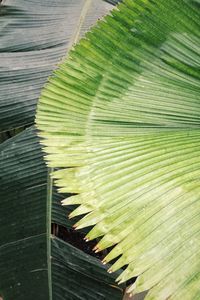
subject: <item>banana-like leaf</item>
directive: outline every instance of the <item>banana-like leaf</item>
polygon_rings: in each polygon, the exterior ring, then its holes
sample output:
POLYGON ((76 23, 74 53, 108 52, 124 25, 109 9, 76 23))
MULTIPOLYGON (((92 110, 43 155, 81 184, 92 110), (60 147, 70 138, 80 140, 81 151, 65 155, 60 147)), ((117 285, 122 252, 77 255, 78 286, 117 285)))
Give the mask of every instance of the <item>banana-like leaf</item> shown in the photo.
MULTIPOLYGON (((102 264, 99 260, 75 248, 68 243, 57 238, 50 234, 50 228, 52 220, 57 224, 61 224, 65 214, 60 207, 55 204, 55 198, 51 209, 51 203, 46 201, 47 197, 47 170, 43 161, 41 151, 34 128, 29 128, 20 134, 4 142, 0 147, 0 160, 1 182, 0 197, 1 201, 0 212, 0 235, 1 239, 0 252, 0 295, 3 300, 33 300, 37 299, 41 300, 62 299, 103 299, 112 299, 121 300, 123 291, 115 286, 114 280, 115 276, 109 276, 102 264)), ((70 224, 62 224, 66 226, 70 224)))
POLYGON ((44 0, 40 1, 36 0, 5 0, 0 6, 1 25, 0 30, 1 39, 0 48, 0 121, 0 131, 33 123, 37 101, 41 91, 48 77, 59 61, 77 40, 100 17, 108 12, 112 6, 100 0, 60 0, 56 1, 44 0))
POLYGON ((116 259, 109 272, 113 272, 126 265, 125 271, 118 278, 120 283, 138 275, 137 281, 129 289, 129 293, 138 293, 142 291, 150 290, 145 299, 199 299, 200 291, 199 265, 200 225, 199 219, 200 207, 200 105, 199 69, 200 19, 199 1, 187 0, 126 0, 87 34, 54 73, 43 92, 38 106, 37 123, 49 166, 53 168, 61 168, 51 174, 61 192, 71 192, 77 194, 63 201, 64 205, 79 204, 70 217, 85 215, 76 225, 77 229, 93 225, 93 229, 86 236, 87 240, 102 237, 95 249, 99 251, 114 246, 105 259, 105 263, 116 259))

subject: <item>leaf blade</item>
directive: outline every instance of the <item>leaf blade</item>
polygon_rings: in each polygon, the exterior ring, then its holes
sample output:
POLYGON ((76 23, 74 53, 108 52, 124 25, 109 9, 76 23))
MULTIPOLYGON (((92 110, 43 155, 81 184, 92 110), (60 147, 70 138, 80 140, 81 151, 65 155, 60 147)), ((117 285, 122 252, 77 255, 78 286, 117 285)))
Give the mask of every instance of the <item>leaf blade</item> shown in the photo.
MULTIPOLYGON (((198 181, 199 171, 199 81, 197 44, 199 40, 198 10, 192 1, 167 2, 127 1, 123 3, 107 17, 83 39, 56 73, 42 94, 38 109, 37 122, 47 154, 46 160, 50 166, 63 168, 53 174, 61 192, 71 192, 78 193, 69 203, 80 204, 79 208, 72 212, 71 217, 88 213, 75 225, 78 229, 93 225, 93 229, 86 237, 90 239, 104 236, 96 247, 97 251, 116 245, 107 258, 108 261, 122 255, 112 268, 115 270, 129 263, 127 270, 119 277, 123 282, 132 276, 142 275, 129 290, 141 292, 146 289, 145 284, 140 286, 143 272, 147 271, 142 263, 143 257, 147 267, 151 268, 153 263, 167 255, 170 262, 174 260, 170 255, 180 239, 175 240, 172 230, 181 235, 181 225, 192 240, 192 230, 199 229, 190 217, 198 213, 199 185, 198 181), (194 227, 190 228, 184 221, 185 216, 194 227), (165 238, 168 242, 166 249, 162 243, 165 238), (181 215, 185 208, 189 208, 185 215, 181 215), (149 228, 153 228, 152 235, 149 228)), ((147 287, 153 289, 146 298, 153 299, 159 295, 160 299, 182 294, 176 291, 180 286, 172 284, 175 274, 171 265, 169 281, 163 279, 161 270, 156 270, 158 275, 147 287)), ((178 285, 184 284, 185 279, 191 280, 191 269, 185 268, 178 285)), ((184 245, 185 237, 180 238, 184 245)), ((186 257, 191 254, 185 250, 186 257)))

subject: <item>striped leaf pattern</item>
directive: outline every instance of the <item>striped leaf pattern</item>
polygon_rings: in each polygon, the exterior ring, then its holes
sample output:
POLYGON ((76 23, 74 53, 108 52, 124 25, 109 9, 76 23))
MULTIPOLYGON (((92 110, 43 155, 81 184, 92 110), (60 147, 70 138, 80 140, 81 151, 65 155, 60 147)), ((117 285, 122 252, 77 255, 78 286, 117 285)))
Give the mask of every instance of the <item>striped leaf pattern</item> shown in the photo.
POLYGON ((200 158, 200 121, 199 54, 200 32, 199 20, 200 14, 198 1, 186 0, 157 0, 125 0, 90 31, 70 53, 68 57, 54 73, 43 91, 39 102, 36 122, 38 126, 48 165, 53 168, 60 168, 52 174, 59 191, 76 194, 63 201, 64 205, 79 204, 69 217, 85 215, 74 225, 78 229, 94 225, 93 229, 87 234, 86 239, 102 238, 94 250, 100 251, 109 247, 113 247, 103 262, 114 262, 109 272, 113 272, 124 266, 125 270, 118 278, 118 282, 123 282, 135 276, 139 277, 128 291, 133 294, 150 289, 145 299, 157 299, 199 299, 200 289, 199 269, 200 259, 199 249, 200 237, 199 233, 200 195, 200 158))

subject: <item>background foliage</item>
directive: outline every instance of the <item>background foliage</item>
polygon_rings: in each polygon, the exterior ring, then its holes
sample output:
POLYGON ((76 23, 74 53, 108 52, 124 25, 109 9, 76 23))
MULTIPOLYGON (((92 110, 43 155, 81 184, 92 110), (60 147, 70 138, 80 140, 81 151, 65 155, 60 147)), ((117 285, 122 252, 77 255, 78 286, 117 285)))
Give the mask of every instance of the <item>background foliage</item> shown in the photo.
POLYGON ((60 206, 61 196, 57 194, 56 190, 52 190, 51 182, 47 177, 47 169, 44 163, 35 128, 33 126, 37 101, 41 91, 48 77, 69 49, 97 19, 109 11, 111 6, 102 1, 64 0, 52 1, 48 0, 40 1, 7 0, 1 2, 0 11, 1 20, 0 67, 0 112, 1 146, 0 166, 1 180, 0 197, 1 201, 0 210, 0 294, 4 300, 14 300, 77 299, 122 299, 122 289, 117 288, 114 282, 115 276, 108 275, 105 269, 98 259, 88 255, 59 238, 51 235, 51 222, 69 228, 72 224, 66 217, 70 210, 60 206))

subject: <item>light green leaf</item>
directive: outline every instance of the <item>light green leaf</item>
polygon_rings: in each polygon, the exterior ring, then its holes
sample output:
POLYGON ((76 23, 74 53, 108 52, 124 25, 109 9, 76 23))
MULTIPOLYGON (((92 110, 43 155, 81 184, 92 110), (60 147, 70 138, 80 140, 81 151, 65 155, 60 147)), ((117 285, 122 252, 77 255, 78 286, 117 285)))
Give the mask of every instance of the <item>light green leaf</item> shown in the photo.
POLYGON ((70 192, 78 194, 63 201, 63 205, 72 204, 80 204, 78 208, 72 212, 71 217, 87 214, 76 225, 77 229, 95 225, 85 238, 91 239, 103 237, 96 247, 97 252, 113 245, 114 247, 104 261, 116 260, 110 270, 115 271, 124 266, 128 265, 125 271, 117 278, 121 283, 137 275, 137 281, 129 289, 129 293, 137 293, 151 289, 145 299, 199 299, 199 245, 200 181, 199 177, 200 159, 200 130, 199 45, 200 41, 199 6, 197 1, 187 0, 171 1, 125 0, 122 4, 88 33, 80 42, 50 79, 42 94, 38 107, 37 122, 48 165, 53 168, 61 168, 52 174, 56 184, 61 192, 70 192))

